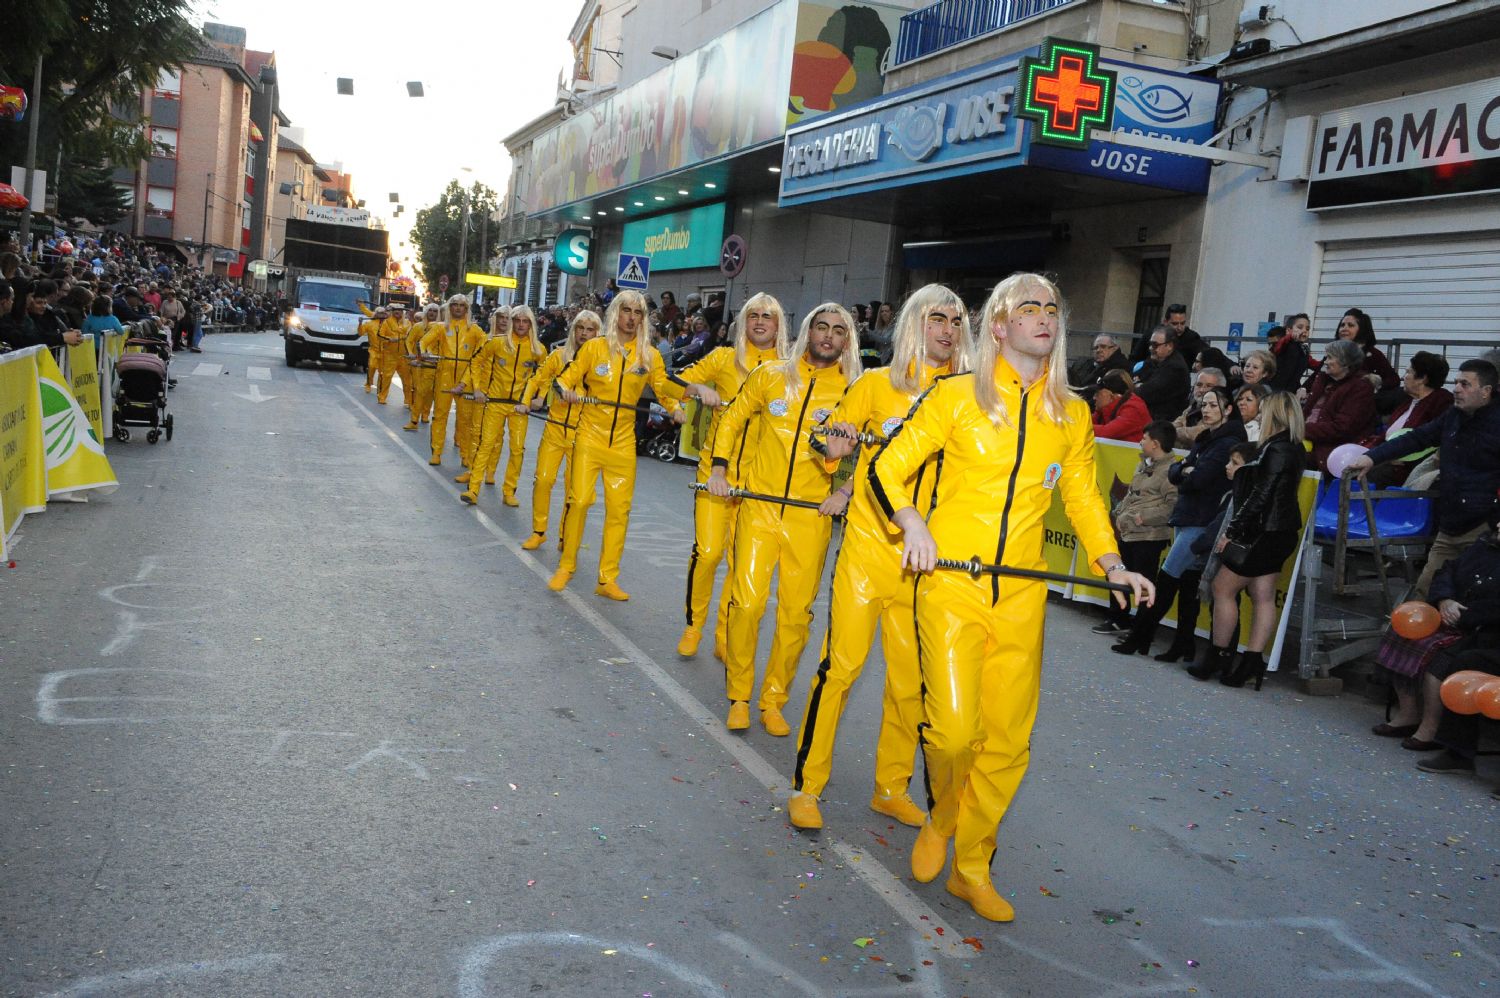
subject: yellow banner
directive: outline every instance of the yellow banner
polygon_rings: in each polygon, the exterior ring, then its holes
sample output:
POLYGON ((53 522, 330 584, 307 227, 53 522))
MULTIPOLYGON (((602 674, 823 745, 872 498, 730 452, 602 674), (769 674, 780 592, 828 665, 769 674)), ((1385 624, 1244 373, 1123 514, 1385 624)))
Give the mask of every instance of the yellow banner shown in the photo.
POLYGON ((678 456, 695 462, 699 460, 702 450, 708 443, 708 434, 713 412, 705 407, 695 398, 687 398, 684 402, 687 419, 680 429, 678 456))
POLYGON ((46 492, 48 497, 94 490, 106 495, 119 486, 104 452, 102 441, 96 437, 87 413, 74 396, 50 352, 43 350, 36 355, 35 370, 40 396, 42 437, 45 456, 46 492))
MULTIPOLYGON (((1045 520, 1044 552, 1048 570, 1098 578, 1091 566, 1092 555, 1076 551, 1077 539, 1066 517, 1060 494, 1057 494, 1045 520)), ((1095 452, 1098 486, 1111 509, 1124 497, 1140 458, 1139 445, 1097 439, 1095 452)), ((1065 586, 1051 584, 1052 590, 1070 599, 1099 604, 1113 598, 1107 591, 1087 586, 1065 586)), ((1294 556, 1283 567, 1277 586, 1277 605, 1284 616, 1290 609, 1290 595, 1295 577, 1297 560, 1294 556)), ((1308 473, 1299 487, 1299 502, 1305 523, 1311 516, 1316 497, 1318 478, 1317 473, 1308 473)), ((1205 599, 1195 631, 1207 637, 1210 625, 1210 606, 1205 599)), ((1247 601, 1240 616, 1240 644, 1248 640, 1251 617, 1247 601)), ((1165 619, 1176 622, 1175 605, 1165 619)))
POLYGON ((69 377, 72 394, 82 408, 88 419, 95 441, 102 441, 105 435, 101 399, 101 391, 98 375, 98 362, 92 337, 86 337, 79 345, 68 347, 69 377))
POLYGON ((42 347, 34 347, 0 356, 0 558, 8 558, 8 544, 24 514, 42 511, 46 501, 46 486, 41 409, 37 383, 35 353, 50 357, 42 347))

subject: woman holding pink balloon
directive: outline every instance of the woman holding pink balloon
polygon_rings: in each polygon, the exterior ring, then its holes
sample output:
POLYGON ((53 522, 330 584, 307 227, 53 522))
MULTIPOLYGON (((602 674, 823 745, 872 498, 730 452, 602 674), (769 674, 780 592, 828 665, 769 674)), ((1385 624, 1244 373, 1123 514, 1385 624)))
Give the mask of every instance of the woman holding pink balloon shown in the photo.
POLYGON ((1323 366, 1305 403, 1305 438, 1312 443, 1312 457, 1320 470, 1335 476, 1340 475, 1349 462, 1364 452, 1357 442, 1373 434, 1377 426, 1374 390, 1368 379, 1361 376, 1365 357, 1358 344, 1350 340, 1337 340, 1327 345, 1323 366), (1342 455, 1336 471, 1329 462, 1336 449, 1342 455), (1353 450, 1342 449, 1348 445, 1354 445, 1353 450))

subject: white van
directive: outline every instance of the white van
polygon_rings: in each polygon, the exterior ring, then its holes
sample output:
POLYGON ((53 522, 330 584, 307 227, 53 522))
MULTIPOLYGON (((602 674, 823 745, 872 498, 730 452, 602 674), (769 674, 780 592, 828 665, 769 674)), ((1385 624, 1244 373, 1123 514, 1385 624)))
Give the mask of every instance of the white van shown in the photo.
POLYGON ((292 306, 283 316, 282 329, 287 367, 294 367, 304 359, 344 363, 362 370, 368 362, 368 344, 359 327, 365 316, 360 305, 371 306, 375 297, 369 279, 353 275, 332 275, 304 271, 295 276, 292 306))

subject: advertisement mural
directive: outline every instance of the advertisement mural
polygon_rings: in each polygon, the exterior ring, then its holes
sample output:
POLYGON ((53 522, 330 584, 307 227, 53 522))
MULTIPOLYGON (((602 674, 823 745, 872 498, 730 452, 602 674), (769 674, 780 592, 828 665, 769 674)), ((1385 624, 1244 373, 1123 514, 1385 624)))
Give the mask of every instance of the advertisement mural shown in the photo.
POLYGON ((717 266, 724 233, 725 203, 719 202, 690 210, 655 216, 626 224, 622 234, 621 252, 628 254, 643 254, 651 258, 650 268, 653 272, 717 266))
POLYGON ((903 8, 869 4, 828 5, 803 2, 797 9, 796 41, 793 53, 786 122, 790 127, 822 114, 880 96, 883 90, 882 64, 898 32, 903 8))

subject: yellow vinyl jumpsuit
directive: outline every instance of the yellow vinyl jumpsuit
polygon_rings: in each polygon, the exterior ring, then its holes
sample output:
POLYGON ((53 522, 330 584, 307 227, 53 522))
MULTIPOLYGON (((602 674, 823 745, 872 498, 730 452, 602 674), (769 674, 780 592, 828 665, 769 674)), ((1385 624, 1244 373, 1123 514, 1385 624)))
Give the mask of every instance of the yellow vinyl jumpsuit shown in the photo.
MULTIPOLYGON (((417 359, 408 362, 411 370, 413 394, 409 421, 403 428, 409 430, 416 430, 420 423, 429 421, 432 409, 434 385, 436 372, 430 361, 417 359)), ((404 344, 406 353, 415 357, 421 354, 421 342, 428 329, 428 323, 424 320, 413 323, 407 332, 404 344)))
MULTIPOLYGON (((695 494, 694 517, 695 538, 688 565, 685 605, 686 627, 701 630, 706 619, 716 572, 720 562, 733 546, 735 516, 740 500, 717 497, 705 491, 695 494)), ((716 349, 676 374, 675 381, 708 386, 718 393, 723 404, 731 403, 742 387, 749 374, 740 372, 733 346, 724 346, 716 349)), ((718 409, 712 414, 704 443, 700 450, 696 479, 699 484, 706 482, 712 470, 713 447, 720 427, 724 409, 718 409)), ((746 365, 752 372, 763 364, 780 360, 774 347, 762 350, 746 341, 746 365)), ((716 626, 716 648, 725 648, 729 587, 726 583, 722 592, 716 626)), ((731 487, 741 487, 740 460, 731 460, 725 472, 731 487)), ((748 440, 742 437, 736 458, 743 454, 748 440)))
MULTIPOLYGON (((598 577, 600 587, 614 584, 618 576, 632 501, 636 467, 635 410, 602 404, 583 405, 569 478, 573 504, 567 517, 559 573, 574 573, 588 511, 594 500, 596 479, 603 478, 605 513, 598 577)), ((585 342, 578 350, 572 363, 559 375, 558 384, 582 396, 599 398, 627 406, 635 406, 648 383, 669 412, 677 410, 677 401, 669 396, 667 378, 661 355, 640 334, 627 346, 627 357, 611 351, 608 339, 602 336, 585 342)))
POLYGON ((373 313, 361 306, 369 317, 359 324, 358 331, 366 340, 367 354, 365 392, 370 394, 378 366, 380 343, 378 333, 380 321, 373 317, 373 313))
MULTIPOLYGON (((532 532, 545 536, 550 516, 550 497, 562 464, 573 452, 582 406, 567 403, 554 393, 546 414, 551 422, 545 424, 537 453, 533 487, 532 532)), ((549 354, 527 384, 520 401, 529 406, 534 398, 547 395, 564 366, 564 347, 557 347, 549 354)), ((564 476, 565 500, 563 516, 564 525, 573 500, 569 476, 564 476)), ((559 526, 560 539, 564 528, 559 526)))
MULTIPOLYGON (((480 327, 466 319, 430 324, 421 344, 422 352, 437 357, 434 385, 435 406, 431 428, 432 465, 440 463, 446 442, 447 424, 455 399, 449 390, 465 382, 471 360, 485 340, 485 333, 480 327)), ((458 404, 455 438, 464 466, 468 465, 472 450, 468 423, 472 417, 472 403, 459 399, 458 404)))
MULTIPOLYGON (((1041 582, 939 569, 918 579, 914 600, 925 715, 919 735, 925 758, 931 827, 939 836, 954 837, 954 873, 972 885, 988 884, 997 828, 1025 773, 1039 693, 1047 586, 1041 582)), ((1017 372, 1001 357, 992 376, 1013 424, 997 427, 975 401, 974 372, 938 380, 895 435, 870 461, 868 482, 887 518, 911 504, 907 484, 929 458, 943 454, 929 526, 940 557, 981 560, 1025 569, 1043 569, 1043 518, 1060 487, 1067 515, 1096 569, 1117 548, 1107 509, 1097 489, 1091 416, 1087 404, 1076 398, 1067 402, 1067 423, 1053 423, 1040 408, 1045 376, 1024 391, 1017 372)))
MULTIPOLYGON (((747 499, 737 512, 726 629, 726 693, 731 703, 751 700, 760 625, 770 593, 772 573, 777 573, 777 608, 775 633, 758 700, 760 710, 783 707, 801 654, 807 642, 813 602, 822 576, 832 519, 812 510, 747 499)), ((746 490, 819 503, 828 497, 832 475, 821 456, 808 445, 809 429, 827 420, 848 384, 840 366, 817 369, 799 358, 802 389, 791 402, 785 398, 786 377, 781 363, 764 365, 750 375, 733 403, 723 412, 714 444, 712 465, 741 472, 746 490)))
POLYGON ((403 320, 401 324, 402 332, 401 340, 392 345, 396 358, 396 374, 400 378, 403 389, 403 403, 408 409, 413 406, 415 395, 414 375, 412 366, 407 354, 406 345, 413 323, 403 320))
MULTIPOLYGON (((829 619, 818 670, 812 680, 799 734, 793 781, 793 790, 819 796, 828 782, 837 727, 852 687, 861 674, 879 624, 885 667, 885 685, 875 764, 875 794, 880 797, 899 798, 906 794, 914 766, 918 727, 922 719, 921 678, 917 663, 913 606, 913 574, 902 569, 901 533, 888 522, 867 483, 868 467, 876 448, 865 446, 860 450, 840 544, 835 556, 829 619)), ((916 397, 893 387, 887 368, 866 371, 848 390, 829 419, 889 438, 901 425, 916 397)), ((921 463, 902 485, 900 506, 912 505, 925 514, 930 507, 937 462, 921 463)), ((939 368, 927 367, 919 383, 925 387, 949 370, 946 364, 939 368)))
POLYGON ((399 360, 403 349, 406 330, 403 322, 392 317, 387 317, 379 321, 376 331, 376 341, 380 347, 374 363, 376 370, 376 387, 377 399, 380 404, 386 403, 393 377, 397 373, 399 360))
POLYGON ((507 432, 510 438, 510 448, 503 486, 507 503, 512 505, 524 454, 524 446, 530 418, 513 411, 544 354, 533 349, 530 336, 508 332, 489 339, 474 356, 466 382, 474 393, 483 395, 489 400, 487 404, 475 402, 477 446, 469 477, 470 494, 477 497, 481 481, 494 485, 494 475, 507 432))

